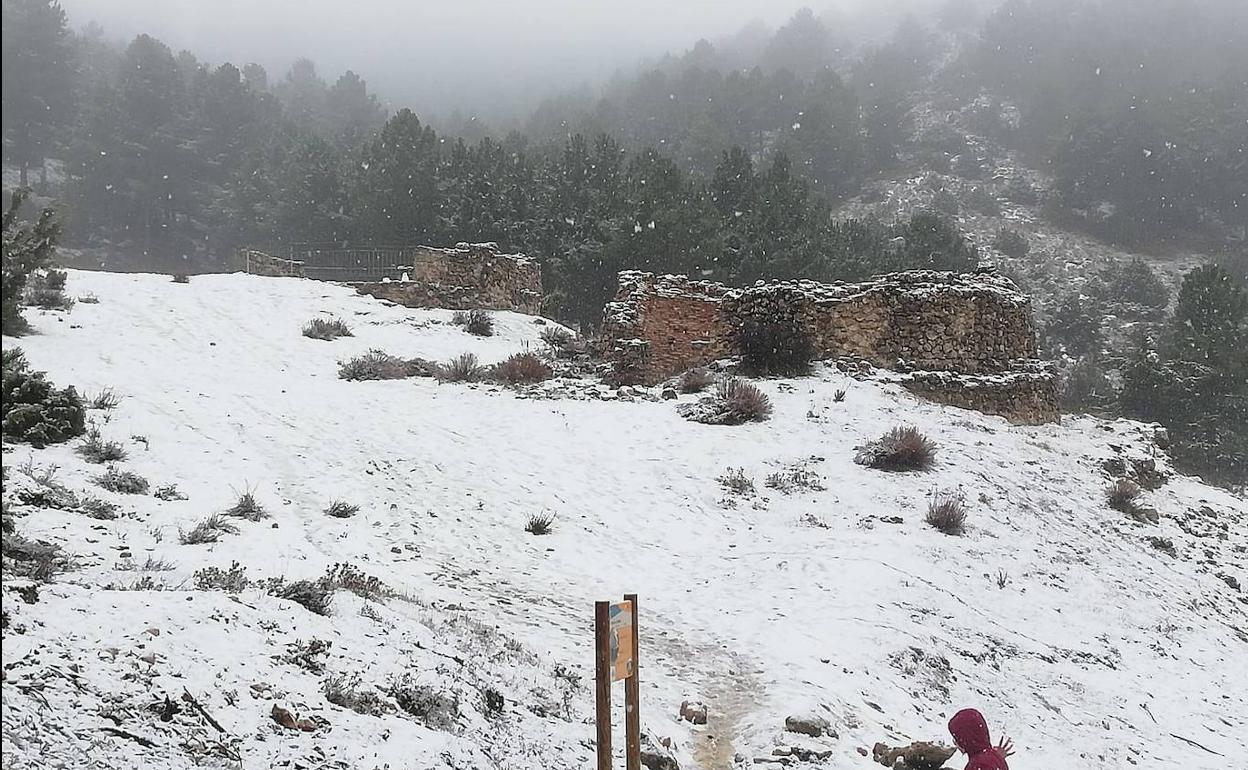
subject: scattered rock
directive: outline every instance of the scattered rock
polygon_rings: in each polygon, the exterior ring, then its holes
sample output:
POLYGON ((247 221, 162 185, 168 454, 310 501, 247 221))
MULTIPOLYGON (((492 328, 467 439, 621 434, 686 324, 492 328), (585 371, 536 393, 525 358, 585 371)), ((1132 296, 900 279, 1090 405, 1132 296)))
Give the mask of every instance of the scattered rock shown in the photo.
POLYGON ((680 770, 679 763, 670 749, 670 739, 661 739, 657 744, 648 733, 642 733, 640 741, 640 759, 642 766, 650 770, 680 770))
POLYGON ((1146 523, 1157 524, 1160 519, 1158 511, 1154 508, 1146 506, 1138 506, 1131 511, 1130 515, 1137 520, 1146 523))
POLYGON ((297 718, 288 710, 275 704, 272 707, 271 715, 272 719, 278 724, 288 729, 310 732, 317 730, 319 726, 316 721, 310 718, 297 718))
POLYGON ((284 708, 274 704, 271 713, 271 718, 278 724, 288 729, 297 729, 297 723, 292 713, 284 708))
POLYGON ((665 400, 673 400, 678 398, 678 392, 673 388, 664 388, 660 396, 665 400))
POLYGON ((703 725, 707 723, 708 719, 708 710, 706 705, 700 702, 687 700, 682 702, 679 713, 681 718, 695 725, 703 725))
POLYGON ((890 747, 882 743, 875 744, 873 751, 873 758, 877 763, 898 770, 937 770, 957 752, 955 748, 928 742, 916 742, 904 747, 890 747))
POLYGON ((820 737, 826 734, 832 735, 831 723, 821 715, 813 713, 791 715, 785 719, 785 727, 786 731, 807 735, 811 737, 820 737))
POLYGON ((1126 462, 1120 457, 1112 457, 1105 460, 1101 463, 1102 470, 1107 474, 1113 477, 1120 477, 1126 475, 1126 462))
POLYGON ((1155 427, 1153 434, 1153 441, 1158 447, 1164 450, 1169 449, 1171 445, 1170 435, 1167 429, 1163 427, 1155 427))
MULTIPOLYGON (((800 746, 780 746, 773 748, 772 756, 804 762, 819 762, 827 759, 834 753, 832 749, 818 749, 800 746)), ((836 737, 834 733, 830 733, 831 737, 836 737)))

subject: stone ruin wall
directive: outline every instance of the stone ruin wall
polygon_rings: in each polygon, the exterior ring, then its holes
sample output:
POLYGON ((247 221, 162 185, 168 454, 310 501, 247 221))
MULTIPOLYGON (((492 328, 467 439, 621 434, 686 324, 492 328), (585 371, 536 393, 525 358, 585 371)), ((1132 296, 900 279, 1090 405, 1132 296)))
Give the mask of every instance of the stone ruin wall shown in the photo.
POLYGON ((273 256, 254 249, 242 249, 239 253, 240 259, 243 263, 244 269, 248 274, 271 277, 304 277, 303 262, 273 256))
POLYGON ((1056 384, 1051 372, 1039 365, 1030 302, 1009 280, 991 273, 959 274, 918 271, 887 275, 862 283, 821 284, 809 281, 769 283, 741 289, 674 276, 621 272, 619 292, 603 316, 605 345, 620 381, 656 383, 684 370, 735 354, 735 332, 749 320, 791 319, 808 332, 819 358, 858 358, 884 369, 911 373, 898 381, 910 390, 933 400, 1031 423, 1057 420, 1056 384))
POLYGON ((494 244, 461 244, 453 248, 416 247, 412 250, 413 258, 409 269, 405 271, 409 280, 353 283, 358 292, 410 307, 431 308, 504 310, 537 315, 541 310, 542 290, 540 268, 537 261, 521 255, 501 254, 494 244))

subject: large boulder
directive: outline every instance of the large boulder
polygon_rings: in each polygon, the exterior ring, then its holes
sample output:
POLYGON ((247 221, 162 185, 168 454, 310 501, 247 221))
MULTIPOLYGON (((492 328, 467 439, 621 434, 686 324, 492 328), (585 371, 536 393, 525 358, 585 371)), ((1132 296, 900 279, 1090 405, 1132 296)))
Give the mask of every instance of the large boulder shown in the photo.
POLYGON ((786 731, 797 733, 817 738, 826 735, 832 735, 833 733, 830 722, 822 715, 812 712, 789 715, 785 720, 785 727, 786 731))
POLYGON ((955 748, 931 742, 915 742, 907 746, 899 747, 890 747, 882 743, 875 744, 873 751, 873 759, 880 764, 895 770, 939 770, 956 752, 955 748))

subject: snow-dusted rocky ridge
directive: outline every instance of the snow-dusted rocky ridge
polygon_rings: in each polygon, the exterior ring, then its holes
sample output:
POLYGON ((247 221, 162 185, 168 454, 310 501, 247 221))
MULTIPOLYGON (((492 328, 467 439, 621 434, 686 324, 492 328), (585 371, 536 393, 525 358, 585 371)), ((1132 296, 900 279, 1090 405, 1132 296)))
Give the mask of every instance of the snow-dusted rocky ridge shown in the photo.
POLYGON ((120 503, 123 517, 99 521, 80 513, 10 503, 24 535, 60 544, 78 563, 24 602, 28 581, 4 578, 3 725, 5 767, 241 767, 254 768, 583 768, 591 766, 592 601, 635 590, 641 601, 643 723, 655 737, 671 737, 684 768, 746 767, 783 744, 830 748, 831 758, 809 767, 869 768, 872 743, 948 738, 943 724, 956 708, 974 705, 1015 738, 1014 768, 1227 768, 1239 762, 1248 720, 1248 603, 1234 584, 1247 584, 1248 502, 1180 475, 1146 496, 1161 522, 1143 525, 1105 505, 1105 459, 1158 457, 1149 427, 1068 417, 1061 426, 1015 427, 998 418, 922 402, 894 386, 860 382, 823 367, 815 377, 760 382, 776 407, 770 421, 731 428, 687 422, 668 401, 605 399, 527 399, 493 385, 438 384, 430 379, 348 383, 336 377, 337 361, 371 349, 441 361, 470 349, 488 363, 537 341, 542 327, 526 316, 497 313, 495 337, 475 338, 449 323, 450 312, 403 310, 325 283, 235 275, 199 276, 182 286, 164 276, 71 272, 67 291, 100 297, 64 315, 27 311, 39 334, 19 341, 33 367, 89 393, 108 386, 124 397, 116 410, 92 412, 106 438, 125 442, 129 457, 121 466, 185 493, 185 502, 104 492, 90 481, 101 472, 64 445, 42 450, 5 444, 6 498, 35 483, 28 474, 54 465, 67 488, 120 503), (194 588, 196 570, 237 562, 250 578, 316 579, 340 562, 379 578, 397 595, 369 600, 340 589, 328 617, 252 586, 236 594, 194 588), (915 424, 941 446, 934 471, 891 475, 853 464, 854 448, 899 424, 915 424), (459 700, 451 729, 432 729, 396 710, 382 689, 401 675, 459 700), (212 544, 180 545, 177 533, 226 508, 249 486, 272 515, 212 544), (937 489, 963 492, 973 525, 965 537, 944 536, 922 523, 928 497, 937 489), (362 715, 326 701, 323 680, 345 673, 382 699, 382 716, 362 715), (783 732, 785 716, 814 709, 827 717, 838 737, 814 739, 783 732), (300 336, 302 323, 326 312, 346 320, 356 336, 325 343, 300 336), (764 485, 766 476, 804 462, 823 488, 783 493, 764 485), (291 660, 292 644, 330 641, 320 674, 291 660), (754 496, 733 496, 716 480, 732 467, 756 481, 754 496), (710 724, 695 728, 676 719, 684 698, 706 702, 710 724), (270 717, 275 704, 311 721, 309 733, 280 727, 270 717), (530 513, 554 512, 555 532, 538 538, 523 531, 530 513), (322 513, 335 498, 361 506, 351 519, 322 513), (180 697, 191 692, 222 731, 180 697))

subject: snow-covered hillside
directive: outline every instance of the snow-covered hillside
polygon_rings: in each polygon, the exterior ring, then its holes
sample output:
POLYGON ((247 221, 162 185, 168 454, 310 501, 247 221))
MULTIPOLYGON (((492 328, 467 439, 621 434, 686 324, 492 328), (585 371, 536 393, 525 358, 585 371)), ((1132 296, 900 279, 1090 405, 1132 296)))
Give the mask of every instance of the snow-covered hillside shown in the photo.
POLYGON ((917 400, 896 387, 854 380, 827 366, 810 378, 762 381, 776 408, 770 421, 734 427, 701 425, 680 418, 673 402, 620 396, 603 385, 601 399, 527 398, 495 385, 440 384, 429 378, 351 383, 337 378, 337 362, 373 348, 439 361, 469 350, 488 363, 540 341, 534 318, 498 312, 495 337, 478 339, 450 323, 450 312, 398 308, 325 283, 235 275, 197 276, 184 286, 159 276, 70 272, 68 292, 100 297, 66 314, 27 312, 39 334, 18 341, 34 367, 89 394, 110 387, 123 398, 118 408, 91 412, 105 438, 124 442, 129 457, 119 465, 159 485, 176 484, 186 501, 104 492, 91 482, 101 472, 66 445, 40 450, 5 444, 6 497, 24 535, 60 544, 77 562, 25 603, 29 581, 5 579, 3 718, 5 767, 191 767, 197 761, 252 768, 586 768, 592 758, 592 601, 640 594, 643 722, 653 736, 671 738, 683 768, 745 768, 783 744, 832 750, 818 768, 870 768, 873 743, 947 738, 945 722, 958 707, 975 706, 1016 742, 1015 768, 1226 768, 1237 764, 1248 729, 1248 606, 1237 585, 1247 583, 1248 503, 1181 475, 1145 495, 1161 522, 1142 524, 1106 506, 1104 460, 1152 458, 1167 467, 1146 425, 1079 418, 1036 428, 917 400), (935 469, 925 473, 886 473, 854 464, 855 447, 899 425, 916 425, 940 446, 935 469), (338 591, 328 617, 255 586, 265 578, 316 579, 341 562, 383 581, 388 591, 338 591), (109 520, 14 501, 50 465, 69 490, 119 503, 123 516, 109 520), (211 544, 179 545, 179 532, 230 506, 249 488, 270 514, 211 544), (961 492, 972 524, 964 537, 945 536, 923 523, 927 502, 936 490, 961 492), (443 730, 407 716, 384 691, 397 680, 440 704, 455 697, 443 730), (323 682, 344 675, 376 701, 373 716, 327 702, 323 682), (238 562, 250 584, 239 593, 196 589, 195 571, 238 562), (827 717, 837 737, 808 738, 784 732, 785 717, 813 710, 827 717), (329 343, 300 336, 304 322, 327 314, 345 319, 355 334, 329 343), (786 493, 765 485, 767 476, 801 466, 818 480, 786 493), (686 698, 708 704, 709 724, 694 728, 676 716, 686 698), (293 652, 315 638, 331 643, 320 671, 293 652), (754 494, 735 495, 717 480, 733 468, 755 481, 754 494), (554 533, 540 538, 524 531, 530 514, 555 514, 554 533), (311 720, 306 733, 274 723, 274 705, 311 720), (322 512, 338 499, 361 507, 348 519, 322 512), (187 691, 222 730, 181 696, 187 691))

